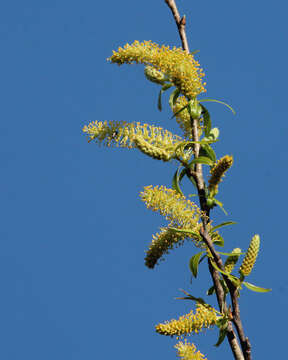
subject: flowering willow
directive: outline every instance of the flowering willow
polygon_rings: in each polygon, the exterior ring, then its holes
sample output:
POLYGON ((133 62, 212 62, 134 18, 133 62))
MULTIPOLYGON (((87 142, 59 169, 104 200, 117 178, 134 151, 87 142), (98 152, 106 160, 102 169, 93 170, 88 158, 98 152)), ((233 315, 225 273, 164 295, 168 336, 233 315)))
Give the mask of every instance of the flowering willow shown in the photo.
MULTIPOLYGON (((94 121, 83 127, 83 132, 88 136, 88 141, 109 147, 115 146, 129 149, 136 148, 148 157, 177 165, 172 181, 171 187, 162 185, 146 186, 140 193, 140 197, 148 209, 161 214, 169 222, 165 226, 160 225, 160 231, 154 234, 145 256, 145 265, 151 269, 160 264, 164 256, 186 241, 193 245, 193 253, 188 263, 193 277, 197 277, 199 265, 207 259, 214 285, 209 284, 206 295, 209 296, 216 293, 219 307, 219 312, 202 298, 195 297, 183 290, 186 296, 182 298, 196 303, 196 310, 172 320, 156 325, 156 332, 162 335, 181 337, 198 334, 203 329, 219 327, 219 336, 216 346, 220 345, 226 336, 236 359, 250 359, 246 350, 248 338, 244 338, 241 322, 235 309, 240 291, 244 285, 251 290, 264 292, 269 290, 260 288, 245 281, 245 277, 249 276, 255 264, 260 245, 260 236, 254 236, 246 253, 242 253, 239 247, 227 253, 218 252, 218 247, 224 247, 224 240, 218 230, 225 225, 232 225, 231 220, 215 226, 210 217, 211 210, 216 207, 223 208, 222 202, 215 198, 225 175, 233 164, 233 155, 224 155, 218 160, 212 145, 219 139, 219 129, 212 126, 210 113, 203 104, 204 100, 199 100, 198 96, 206 92, 203 71, 192 54, 179 48, 156 44, 150 41, 136 41, 114 51, 108 61, 119 65, 136 63, 145 65, 144 77, 155 85, 161 87, 158 99, 158 109, 162 108, 161 97, 163 92, 173 88, 169 98, 169 103, 172 114, 180 128, 181 136, 161 127, 145 123, 118 121, 94 121), (196 188, 198 204, 189 198, 195 194, 184 194, 181 181, 186 177, 196 188), (232 312, 227 304, 226 295, 230 292, 232 300, 232 312), (202 171, 202 166, 209 166, 208 176, 206 181, 202 171), (245 255, 237 274, 235 270, 239 257, 245 255), (232 325, 233 321, 236 325, 239 343, 232 325), (221 260, 220 254, 227 256, 225 263, 221 260)), ((178 357, 183 360, 207 360, 196 348, 186 340, 175 345, 178 357)))
POLYGON ((108 60, 119 65, 135 63, 140 63, 151 66, 165 74, 181 92, 181 93, 189 98, 195 97, 201 93, 206 91, 205 88, 206 83, 202 83, 202 79, 205 75, 198 62, 194 58, 194 56, 179 48, 174 47, 170 50, 169 46, 159 45, 150 41, 138 42, 140 41, 136 41, 132 44, 126 44, 123 48, 119 47, 118 51, 113 51, 113 55, 108 60))

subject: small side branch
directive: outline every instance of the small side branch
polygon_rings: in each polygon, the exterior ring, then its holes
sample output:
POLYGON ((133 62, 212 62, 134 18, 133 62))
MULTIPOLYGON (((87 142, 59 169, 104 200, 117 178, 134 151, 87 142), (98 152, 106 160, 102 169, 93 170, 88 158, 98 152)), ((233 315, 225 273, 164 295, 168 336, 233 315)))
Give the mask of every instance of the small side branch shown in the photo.
POLYGON ((176 23, 181 40, 182 44, 182 47, 185 51, 190 52, 189 49, 185 28, 186 24, 186 19, 185 15, 181 18, 177 8, 176 4, 174 0, 165 0, 166 3, 171 10, 172 13, 176 23))

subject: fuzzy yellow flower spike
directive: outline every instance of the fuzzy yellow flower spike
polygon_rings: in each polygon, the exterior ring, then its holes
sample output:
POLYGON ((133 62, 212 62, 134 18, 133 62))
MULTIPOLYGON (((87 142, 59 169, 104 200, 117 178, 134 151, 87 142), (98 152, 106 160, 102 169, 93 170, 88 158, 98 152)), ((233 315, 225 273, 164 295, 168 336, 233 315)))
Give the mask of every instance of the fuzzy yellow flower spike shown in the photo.
POLYGON ((180 342, 175 345, 175 347, 177 350, 177 356, 182 360, 206 360, 208 359, 203 357, 205 356, 198 350, 198 351, 193 343, 189 343, 185 338, 185 342, 184 343, 180 341, 180 342))
POLYGON ((138 40, 131 44, 126 44, 123 48, 119 47, 118 51, 113 51, 113 55, 108 59, 113 63, 121 65, 125 63, 130 64, 134 62, 136 63, 140 63, 154 67, 158 71, 160 71, 167 76, 170 80, 180 91, 184 95, 190 99, 195 97, 199 94, 206 91, 204 87, 206 84, 202 82, 202 77, 205 75, 200 67, 200 64, 195 60, 193 55, 188 53, 180 48, 173 47, 171 50, 169 46, 159 45, 150 41, 139 42, 138 40))
POLYGON ((214 167, 210 170, 211 176, 209 180, 209 190, 211 194, 212 192, 212 196, 216 195, 218 191, 218 186, 224 176, 225 172, 232 166, 233 162, 233 157, 228 155, 227 155, 218 160, 218 161, 214 167))
POLYGON ((182 316, 177 320, 174 319, 168 322, 161 324, 156 325, 156 332, 163 335, 172 336, 178 336, 186 335, 192 333, 196 333, 200 332, 204 328, 208 328, 216 324, 217 318, 215 309, 211 308, 207 308, 207 307, 203 305, 198 303, 196 306, 196 311, 194 315, 192 310, 187 314, 182 316))
POLYGON ((250 274, 253 268, 257 258, 260 246, 260 239, 259 235, 256 234, 252 239, 250 243, 249 247, 244 258, 239 271, 242 275, 247 276, 250 274))
POLYGON ((157 186, 153 187, 151 186, 144 187, 144 191, 140 193, 140 197, 146 204, 146 206, 154 211, 159 211, 161 215, 165 216, 167 220, 171 221, 171 226, 185 229, 189 229, 195 232, 199 233, 200 225, 199 221, 200 221, 202 213, 196 204, 187 199, 183 196, 177 193, 175 190, 169 189, 164 186, 157 186))
POLYGON ((179 246, 183 244, 186 235, 182 233, 178 233, 167 228, 162 228, 160 233, 156 233, 153 237, 152 243, 149 247, 148 251, 146 252, 145 263, 147 267, 152 269, 157 264, 160 259, 162 260, 163 255, 168 253, 171 248, 172 250, 174 246, 179 246))
MULTIPOLYGON (((152 125, 136 123, 131 123, 116 121, 95 121, 83 127, 83 132, 87 134, 91 140, 88 141, 94 140, 100 144, 103 144, 107 146, 111 146, 115 145, 119 147, 133 148, 137 148, 147 155, 153 158, 165 161, 169 160, 175 156, 175 150, 179 144, 184 140, 181 137, 173 134, 167 130, 152 125)), ((183 154, 184 159, 185 154, 183 154)))

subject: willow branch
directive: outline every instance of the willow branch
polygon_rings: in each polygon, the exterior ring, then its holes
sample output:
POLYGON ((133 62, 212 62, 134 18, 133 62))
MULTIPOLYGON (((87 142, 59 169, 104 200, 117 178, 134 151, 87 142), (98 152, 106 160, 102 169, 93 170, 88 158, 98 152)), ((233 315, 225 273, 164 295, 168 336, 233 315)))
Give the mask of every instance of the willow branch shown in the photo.
MULTIPOLYGON (((233 328, 231 322, 229 322, 227 330, 227 337, 235 359, 240 360, 244 359, 243 354, 244 352, 245 360, 251 360, 251 347, 248 338, 245 337, 240 317, 240 313, 237 295, 237 290, 227 277, 225 279, 230 292, 233 308, 233 322, 237 330, 241 345, 242 351, 240 347, 233 328)), ((205 212, 207 216, 202 217, 203 227, 202 238, 209 249, 215 262, 220 269, 224 269, 223 263, 221 258, 214 248, 212 240, 207 231, 207 217, 209 220, 209 209, 206 204, 205 187, 202 168, 202 164, 196 164, 195 171, 190 170, 190 174, 195 179, 197 186, 201 210, 205 212)), ((174 0, 165 0, 172 13, 176 23, 182 44, 183 50, 189 52, 189 48, 185 30, 186 20, 185 15, 181 18, 175 2, 174 0)), ((227 311, 227 305, 225 299, 225 295, 220 280, 218 271, 213 267, 209 259, 209 268, 213 281, 219 307, 222 311, 227 311)), ((200 148, 198 130, 198 123, 197 119, 191 119, 192 125, 192 134, 194 142, 194 155, 196 159, 199 155, 200 148)))
MULTIPOLYGON (((227 276, 223 275, 224 280, 228 287, 231 299, 232 306, 233 312, 232 310, 233 323, 235 326, 241 345, 245 360, 251 360, 251 345, 248 337, 245 337, 244 331, 242 323, 240 316, 240 310, 238 298, 238 291, 237 287, 233 284, 227 276)), ((224 271, 224 268, 222 260, 218 253, 216 252, 211 238, 209 234, 205 228, 201 231, 201 235, 204 241, 211 253, 214 260, 219 268, 224 271)), ((221 297, 219 304, 219 299, 218 292, 221 293, 224 291, 218 288, 220 287, 222 288, 221 284, 214 281, 215 273, 219 276, 218 272, 209 262, 209 268, 214 284, 219 307, 223 306, 227 308, 226 304, 223 304, 221 297)))

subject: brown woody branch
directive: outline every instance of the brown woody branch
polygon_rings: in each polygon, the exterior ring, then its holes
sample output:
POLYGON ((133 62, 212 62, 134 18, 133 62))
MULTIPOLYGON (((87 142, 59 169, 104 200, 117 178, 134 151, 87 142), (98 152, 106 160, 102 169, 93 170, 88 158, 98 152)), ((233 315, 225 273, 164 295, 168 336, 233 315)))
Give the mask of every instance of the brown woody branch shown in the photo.
MULTIPOLYGON (((248 337, 246 339, 240 317, 240 311, 238 299, 238 291, 236 286, 224 275, 224 279, 228 287, 231 297, 233 312, 232 311, 233 320, 241 345, 241 349, 240 347, 231 322, 229 322, 227 330, 227 337, 235 359, 240 360, 251 360, 251 347, 248 337)), ((195 171, 189 169, 190 171, 190 175, 194 178, 197 185, 198 192, 201 210, 205 212, 206 216, 202 218, 203 225, 203 229, 201 233, 203 240, 210 251, 215 262, 220 269, 225 270, 221 258, 214 248, 212 240, 207 230, 207 225, 209 217, 209 209, 206 203, 205 186, 201 164, 196 164, 195 171)), ((182 44, 183 50, 189 52, 189 48, 185 30, 186 20, 185 15, 181 18, 175 2, 175 0, 165 0, 172 13, 176 23, 182 44)), ((226 312, 227 308, 224 291, 220 281, 219 272, 212 266, 210 258, 208 261, 210 273, 212 277, 218 303, 220 310, 226 312)), ((194 155, 196 159, 199 155, 200 145, 196 142, 199 141, 198 130, 198 123, 197 119, 191 119, 192 125, 192 133, 194 142, 194 155)))
POLYGON ((189 48, 186 33, 185 29, 186 23, 186 19, 185 15, 181 18, 177 8, 176 4, 174 0, 165 0, 165 1, 169 8, 170 8, 175 20, 178 30, 182 44, 182 49, 190 53, 189 48))

